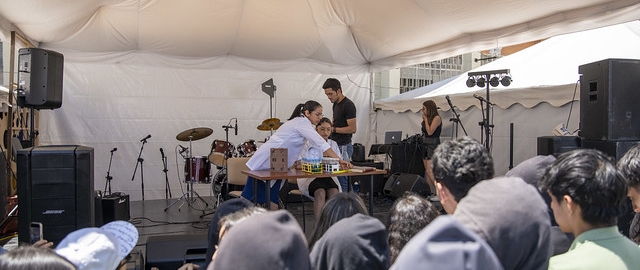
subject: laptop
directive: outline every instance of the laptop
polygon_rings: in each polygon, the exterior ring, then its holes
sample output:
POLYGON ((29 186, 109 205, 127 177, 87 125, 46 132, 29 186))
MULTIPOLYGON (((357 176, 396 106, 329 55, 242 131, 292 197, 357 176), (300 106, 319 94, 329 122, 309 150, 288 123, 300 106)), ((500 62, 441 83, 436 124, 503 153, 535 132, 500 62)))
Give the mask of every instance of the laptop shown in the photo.
POLYGON ((385 134, 385 139, 384 143, 387 144, 391 144, 398 143, 401 141, 402 135, 402 131, 386 131, 385 134))

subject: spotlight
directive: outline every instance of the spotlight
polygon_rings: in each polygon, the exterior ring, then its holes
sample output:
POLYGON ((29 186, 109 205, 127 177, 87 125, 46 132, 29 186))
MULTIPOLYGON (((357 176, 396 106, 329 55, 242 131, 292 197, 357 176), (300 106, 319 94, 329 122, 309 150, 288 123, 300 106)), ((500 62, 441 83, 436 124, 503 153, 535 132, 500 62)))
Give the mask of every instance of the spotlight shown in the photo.
POLYGON ((480 77, 476 82, 477 86, 482 88, 485 87, 486 79, 484 77, 480 77))
POLYGON ((489 81, 490 86, 495 87, 497 87, 499 84, 499 80, 497 76, 493 76, 489 81))
POLYGON ((476 81, 474 77, 470 76, 466 82, 466 85, 470 88, 475 86, 476 85, 476 81))
POLYGON ((506 87, 509 86, 512 80, 510 76, 508 75, 504 75, 506 76, 503 76, 500 82, 502 85, 506 87))

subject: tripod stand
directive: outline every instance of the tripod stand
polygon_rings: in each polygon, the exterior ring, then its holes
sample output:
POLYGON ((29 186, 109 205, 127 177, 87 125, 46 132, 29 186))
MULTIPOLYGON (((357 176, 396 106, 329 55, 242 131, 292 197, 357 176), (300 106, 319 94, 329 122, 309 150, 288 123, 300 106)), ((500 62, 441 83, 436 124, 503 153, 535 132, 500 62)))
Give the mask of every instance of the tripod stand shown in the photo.
MULTIPOLYGON (((165 212, 171 207, 178 202, 182 200, 182 204, 178 208, 179 211, 186 201, 188 206, 191 206, 193 202, 197 202, 200 206, 201 211, 204 213, 205 209, 209 204, 194 190, 193 185, 196 180, 195 177, 194 165, 195 161, 192 154, 192 150, 188 152, 187 164, 189 168, 187 177, 185 177, 185 182, 187 182, 187 192, 183 194, 180 198, 172 203, 164 209, 165 212), (204 203, 206 207, 202 207, 200 201, 204 203)), ((189 149, 193 149, 192 146, 192 140, 198 140, 210 135, 213 131, 209 128, 195 128, 181 132, 176 138, 179 140, 184 141, 189 140, 189 149)))
POLYGON ((104 193, 105 196, 110 196, 111 194, 111 181, 113 177, 110 176, 110 170, 112 162, 114 152, 117 151, 117 148, 115 148, 110 151, 110 159, 107 173, 106 178, 104 193))
POLYGON ((144 159, 141 158, 141 155, 144 148, 144 144, 148 143, 147 142, 147 139, 151 138, 151 135, 147 135, 146 137, 141 140, 142 143, 137 161, 136 166, 133 173, 131 181, 135 180, 135 176, 138 166, 139 165, 140 165, 141 183, 142 202, 143 200, 144 202, 144 182, 143 165, 144 159))

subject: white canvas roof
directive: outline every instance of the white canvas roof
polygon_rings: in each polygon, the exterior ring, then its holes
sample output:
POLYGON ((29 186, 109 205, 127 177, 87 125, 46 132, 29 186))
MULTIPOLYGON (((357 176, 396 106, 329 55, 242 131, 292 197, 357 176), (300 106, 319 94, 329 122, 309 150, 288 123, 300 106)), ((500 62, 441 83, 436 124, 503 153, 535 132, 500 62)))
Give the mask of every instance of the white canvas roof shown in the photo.
POLYGON ((140 53, 156 55, 158 63, 172 66, 195 65, 200 68, 213 66, 218 67, 267 71, 299 71, 329 74, 369 72, 439 59, 453 55, 549 37, 555 35, 640 19, 640 3, 636 0, 576 0, 568 1, 546 0, 500 0, 488 1, 458 0, 444 1, 422 0, 307 0, 227 0, 205 1, 109 0, 68 1, 64 0, 5 0, 0 3, 0 27, 21 32, 38 46, 58 51, 65 55, 67 61, 104 61, 125 63, 132 60, 123 56, 140 53))
MULTIPOLYGON (((498 86, 490 88, 490 101, 499 107, 505 109, 517 103, 529 108, 545 102, 557 107, 564 105, 574 99, 573 92, 577 91, 575 99, 579 99, 579 91, 576 87, 579 80, 578 67, 585 64, 609 58, 640 59, 640 21, 636 21, 618 25, 553 37, 514 54, 504 57, 469 72, 510 69, 513 80, 509 87, 498 86)), ((477 106, 480 102, 471 95, 477 94, 485 98, 487 89, 478 87, 468 88, 465 83, 468 77, 466 73, 443 82, 418 89, 393 97, 379 100, 374 103, 374 109, 390 110, 396 112, 401 112, 409 110, 416 112, 422 108, 422 102, 432 98, 442 110, 450 110, 445 97, 449 95, 455 106, 462 110, 466 110, 471 106, 477 106)))

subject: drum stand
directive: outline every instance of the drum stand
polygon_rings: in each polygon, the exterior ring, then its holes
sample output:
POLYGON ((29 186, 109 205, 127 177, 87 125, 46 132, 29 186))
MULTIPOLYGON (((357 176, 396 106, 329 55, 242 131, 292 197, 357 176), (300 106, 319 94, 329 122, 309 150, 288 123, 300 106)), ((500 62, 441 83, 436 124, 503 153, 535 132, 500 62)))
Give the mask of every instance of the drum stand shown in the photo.
MULTIPOLYGON (((187 192, 183 194, 180 198, 172 203, 164 209, 165 212, 175 204, 180 201, 183 203, 178 207, 179 212, 184 203, 186 202, 188 206, 191 206, 193 202, 197 202, 200 206, 200 210, 205 214, 205 208, 209 205, 193 188, 193 182, 195 181, 193 164, 194 160, 193 161, 192 151, 189 151, 189 179, 184 179, 187 183, 187 192), (205 204, 204 208, 200 202, 201 201, 205 204)), ((192 150, 192 145, 193 133, 189 137, 189 149, 192 150)))
MULTIPOLYGON (((212 189, 214 193, 215 200, 214 205, 214 209, 216 209, 224 200, 222 192, 225 188, 228 194, 229 191, 227 175, 227 161, 231 153, 231 147, 227 147, 224 154, 224 160, 222 168, 215 175, 212 180, 212 189), (220 190, 216 192, 215 185, 215 181, 218 177, 218 175, 222 175, 222 179, 220 183, 220 190)), ((222 127, 225 131, 225 139, 227 143, 229 142, 228 135, 230 129, 235 129, 237 134, 237 127, 232 126, 230 120, 229 125, 223 126, 222 127)), ((215 213, 215 210, 209 213, 204 213, 199 217, 201 218, 208 215, 215 213)))

